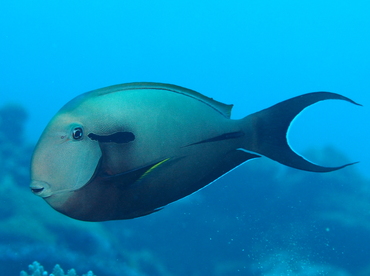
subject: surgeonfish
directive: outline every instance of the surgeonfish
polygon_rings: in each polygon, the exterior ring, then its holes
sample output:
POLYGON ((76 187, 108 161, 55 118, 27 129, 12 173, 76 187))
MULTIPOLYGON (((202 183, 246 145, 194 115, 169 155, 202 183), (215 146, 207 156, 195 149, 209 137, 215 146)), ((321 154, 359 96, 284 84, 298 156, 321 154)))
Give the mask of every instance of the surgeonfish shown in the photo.
POLYGON ((221 103, 194 91, 174 85, 142 82, 117 85, 95 90, 78 96, 63 106, 47 125, 37 144, 32 158, 30 187, 33 193, 43 198, 56 210, 72 218, 87 221, 99 221, 129 219, 150 214, 159 210, 164 206, 196 191, 214 181, 234 168, 249 160, 264 156, 290 167, 302 170, 316 172, 328 172, 340 169, 353 163, 335 167, 325 167, 310 162, 293 151, 287 142, 287 133, 292 120, 305 108, 319 101, 330 99, 342 100, 357 104, 349 98, 331 92, 314 92, 295 97, 240 119, 230 119, 232 106, 221 103))

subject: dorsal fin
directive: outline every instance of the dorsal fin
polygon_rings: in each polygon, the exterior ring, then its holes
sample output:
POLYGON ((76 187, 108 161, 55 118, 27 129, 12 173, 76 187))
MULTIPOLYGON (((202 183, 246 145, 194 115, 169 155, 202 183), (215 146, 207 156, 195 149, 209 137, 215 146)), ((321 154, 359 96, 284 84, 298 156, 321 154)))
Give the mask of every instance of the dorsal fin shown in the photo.
POLYGON ((95 90, 88 92, 90 96, 100 96, 112 93, 121 92, 127 90, 135 90, 135 89, 139 90, 143 89, 162 90, 168 91, 181 94, 195 99, 200 101, 209 106, 213 108, 226 117, 230 119, 231 112, 233 105, 224 104, 213 99, 203 95, 195 91, 179 86, 169 84, 149 82, 135 82, 131 83, 115 85, 95 90))

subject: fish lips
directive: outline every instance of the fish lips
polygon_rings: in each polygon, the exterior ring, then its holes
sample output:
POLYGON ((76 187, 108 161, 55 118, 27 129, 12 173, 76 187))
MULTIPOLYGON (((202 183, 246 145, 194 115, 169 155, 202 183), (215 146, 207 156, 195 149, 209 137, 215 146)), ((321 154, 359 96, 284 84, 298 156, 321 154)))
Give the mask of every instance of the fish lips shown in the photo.
POLYGON ((74 190, 66 190, 52 191, 49 183, 42 181, 35 181, 35 180, 31 182, 30 187, 31 191, 36 195, 41 197, 52 207, 56 210, 60 212, 65 213, 65 204, 71 196, 73 194, 74 190))
POLYGON ((49 183, 43 181, 33 180, 30 185, 30 188, 31 190, 34 194, 44 198, 49 196, 51 195, 51 191, 50 184, 47 184, 49 183))

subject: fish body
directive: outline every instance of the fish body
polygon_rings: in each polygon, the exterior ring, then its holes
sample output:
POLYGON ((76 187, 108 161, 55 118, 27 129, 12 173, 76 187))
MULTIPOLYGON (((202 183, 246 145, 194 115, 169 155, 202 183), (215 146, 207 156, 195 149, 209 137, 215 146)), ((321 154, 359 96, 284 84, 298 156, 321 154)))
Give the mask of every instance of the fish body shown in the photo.
POLYGON ((335 170, 345 166, 328 168, 311 163, 292 151, 287 143, 286 136, 290 123, 299 112, 309 105, 325 99, 340 99, 355 103, 347 98, 337 94, 326 92, 321 92, 306 94, 278 104, 270 108, 253 114, 239 120, 230 119, 232 105, 226 105, 188 89, 173 85, 154 83, 131 83, 99 89, 80 95, 65 105, 53 118, 47 126, 40 138, 33 155, 31 167, 31 191, 42 197, 56 210, 75 219, 90 221, 99 221, 134 218, 155 212, 167 204, 189 195, 215 180, 240 164, 263 155, 289 166, 304 170, 323 172, 335 170))

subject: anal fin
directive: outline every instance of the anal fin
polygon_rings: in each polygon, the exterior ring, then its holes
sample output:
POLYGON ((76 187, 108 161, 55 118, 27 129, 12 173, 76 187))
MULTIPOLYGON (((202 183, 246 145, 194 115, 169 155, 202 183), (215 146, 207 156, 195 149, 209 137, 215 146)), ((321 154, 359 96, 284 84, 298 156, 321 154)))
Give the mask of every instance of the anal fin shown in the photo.
POLYGON ((223 158, 221 163, 216 167, 205 177, 200 181, 205 185, 206 185, 216 180, 230 171, 247 161, 252 159, 261 157, 261 156, 248 152, 241 150, 237 149, 239 150, 233 150, 227 153, 223 158))

